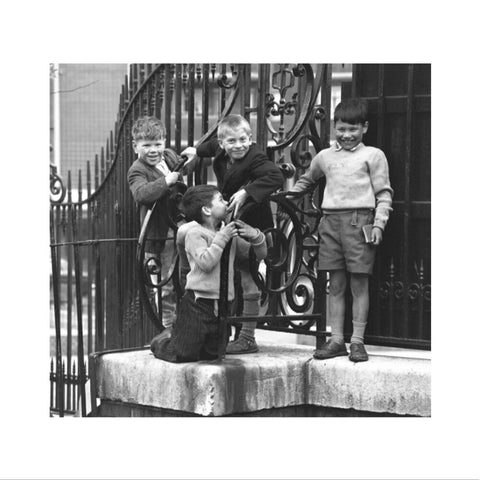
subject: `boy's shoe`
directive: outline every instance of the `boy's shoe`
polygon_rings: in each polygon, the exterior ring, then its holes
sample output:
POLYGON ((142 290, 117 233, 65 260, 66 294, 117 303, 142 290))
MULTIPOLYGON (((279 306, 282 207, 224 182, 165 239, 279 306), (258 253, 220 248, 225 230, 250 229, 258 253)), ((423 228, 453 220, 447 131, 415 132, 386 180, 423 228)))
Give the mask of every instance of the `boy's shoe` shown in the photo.
POLYGON ((244 337, 239 337, 238 339, 231 342, 227 344, 226 350, 226 354, 241 354, 254 353, 258 352, 258 347, 254 338, 251 340, 244 337))
POLYGON ((313 357, 316 359, 326 359, 335 357, 340 356, 344 356, 348 355, 345 344, 341 343, 335 342, 330 339, 314 352, 313 357))
POLYGON ((368 361, 368 355, 363 344, 355 342, 356 343, 351 343, 350 348, 350 352, 349 359, 353 362, 359 362, 368 361))

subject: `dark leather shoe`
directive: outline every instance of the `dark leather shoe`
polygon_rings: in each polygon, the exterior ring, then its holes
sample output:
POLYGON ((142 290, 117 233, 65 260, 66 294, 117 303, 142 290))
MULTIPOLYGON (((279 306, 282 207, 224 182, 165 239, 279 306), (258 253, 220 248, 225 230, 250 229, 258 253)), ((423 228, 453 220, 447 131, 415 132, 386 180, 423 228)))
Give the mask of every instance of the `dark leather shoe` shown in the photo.
POLYGON ((341 343, 334 342, 330 339, 318 349, 314 353, 313 357, 317 359, 326 359, 335 357, 340 356, 344 356, 348 355, 346 348, 344 343, 340 344, 341 343))
POLYGON ((350 348, 350 352, 349 359, 353 362, 359 362, 368 361, 368 355, 363 344, 359 343, 351 343, 350 348))
POLYGON ((255 339, 251 340, 243 337, 239 337, 238 339, 229 343, 226 348, 226 354, 241 354, 254 353, 258 352, 258 347, 256 343, 255 339))

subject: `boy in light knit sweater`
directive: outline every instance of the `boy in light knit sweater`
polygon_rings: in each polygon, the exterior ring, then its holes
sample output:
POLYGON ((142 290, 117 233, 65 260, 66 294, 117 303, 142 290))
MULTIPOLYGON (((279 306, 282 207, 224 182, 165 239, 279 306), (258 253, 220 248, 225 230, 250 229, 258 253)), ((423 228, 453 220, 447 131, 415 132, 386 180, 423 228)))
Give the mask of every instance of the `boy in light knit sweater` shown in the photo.
POLYGON ((335 108, 334 117, 335 145, 316 154, 306 173, 299 178, 291 192, 301 192, 313 189, 321 177, 326 176, 326 185, 322 204, 323 216, 320 222, 319 269, 328 271, 330 276, 329 317, 332 330, 331 339, 314 352, 314 358, 325 359, 348 354, 344 340, 345 294, 348 271, 350 275, 350 284, 353 300, 352 310, 353 322, 349 359, 354 362, 367 361, 368 355, 364 346, 364 338, 369 308, 369 277, 373 271, 376 246, 382 241, 383 233, 391 211, 393 190, 390 185, 388 165, 385 155, 380 149, 362 144, 362 139, 368 128, 367 105, 364 100, 354 98, 343 101, 335 108), (363 227, 372 224, 370 242, 366 242, 363 227))
POLYGON ((227 204, 217 187, 210 185, 200 185, 189 188, 182 199, 182 207, 187 217, 193 220, 179 228, 178 237, 184 237, 184 251, 190 267, 186 279, 185 290, 171 334, 166 330, 154 338, 151 343, 151 350, 156 358, 174 363, 215 359, 218 355, 219 333, 218 306, 220 287, 220 262, 224 249, 232 238, 229 261, 228 301, 234 300, 233 274, 233 263, 235 259, 247 259, 251 245, 259 259, 265 258, 267 251, 264 233, 240 220, 223 225, 227 212, 227 204))

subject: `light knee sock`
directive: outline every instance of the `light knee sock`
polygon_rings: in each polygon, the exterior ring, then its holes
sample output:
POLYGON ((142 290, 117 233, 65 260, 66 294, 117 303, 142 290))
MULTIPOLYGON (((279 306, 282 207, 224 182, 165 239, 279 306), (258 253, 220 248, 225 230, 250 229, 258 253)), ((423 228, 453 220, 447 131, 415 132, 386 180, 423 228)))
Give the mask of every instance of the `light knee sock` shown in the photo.
POLYGON ((364 342, 364 335, 367 323, 366 322, 362 322, 352 321, 353 327, 353 332, 351 338, 351 343, 359 343, 363 344, 364 342))
MULTIPOLYGON (((256 299, 244 299, 244 305, 243 314, 246 316, 258 316, 259 312, 259 299, 255 298, 256 299)), ((256 321, 254 322, 242 322, 242 326, 241 331, 239 337, 245 338, 249 340, 254 340, 255 338, 256 321)))
POLYGON ((342 344, 344 343, 344 333, 343 326, 344 320, 342 319, 334 319, 332 320, 331 321, 331 339, 332 341, 337 343, 342 344))

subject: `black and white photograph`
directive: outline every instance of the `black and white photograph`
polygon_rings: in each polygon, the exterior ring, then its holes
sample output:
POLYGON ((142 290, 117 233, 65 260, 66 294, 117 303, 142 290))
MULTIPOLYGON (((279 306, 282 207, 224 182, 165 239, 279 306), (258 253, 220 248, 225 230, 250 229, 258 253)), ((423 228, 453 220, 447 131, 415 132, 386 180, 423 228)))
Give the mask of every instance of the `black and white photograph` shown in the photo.
POLYGON ((430 64, 51 64, 51 174, 51 415, 106 416, 431 416, 431 283, 430 64))
MULTIPOLYGON (((468 146, 476 131, 477 96, 467 87, 479 74, 470 46, 477 33, 461 27, 455 40, 446 38, 444 26, 458 20, 471 27, 473 14, 465 0, 463 12, 441 3, 436 11, 410 1, 394 6, 375 1, 322 5, 280 2, 261 6, 247 0, 243 4, 122 2, 112 8, 88 0, 69 9, 57 1, 45 2, 43 26, 25 19, 29 34, 10 33, 17 49, 4 62, 2 85, 8 107, 3 131, 9 131, 17 168, 26 169, 6 186, 4 203, 7 324, 3 359, 5 437, 0 478, 325 479, 475 479, 480 473, 474 461, 478 413, 475 294, 476 261, 472 215, 463 218, 465 205, 475 205, 476 162, 468 146), (46 151, 49 156, 49 189, 46 184, 46 151)), ((14 19, 8 32, 25 17, 16 6, 2 9, 14 19)), ((32 17, 43 11, 36 3, 27 10, 32 17)))

